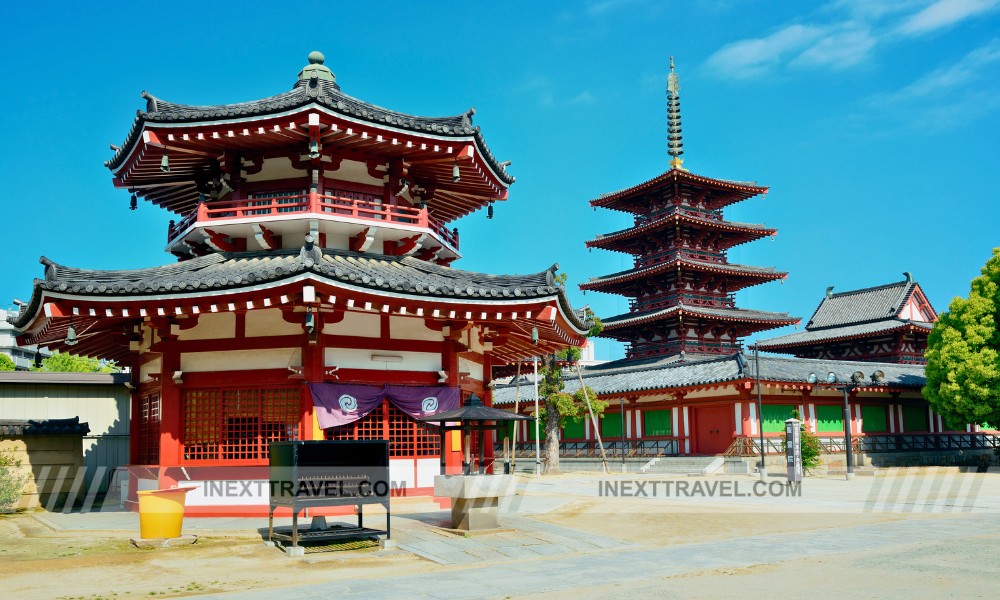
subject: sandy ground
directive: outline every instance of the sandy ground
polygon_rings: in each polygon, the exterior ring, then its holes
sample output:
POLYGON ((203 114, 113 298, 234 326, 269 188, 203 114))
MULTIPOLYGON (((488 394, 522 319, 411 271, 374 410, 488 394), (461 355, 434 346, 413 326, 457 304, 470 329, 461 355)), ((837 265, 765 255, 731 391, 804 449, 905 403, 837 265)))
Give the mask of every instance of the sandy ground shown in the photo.
POLYGON ((835 555, 821 559, 808 559, 742 568, 712 570, 679 576, 587 588, 583 594, 578 590, 549 592, 543 595, 517 596, 521 598, 542 597, 553 600, 577 600, 581 597, 606 598, 630 597, 669 598, 713 598, 772 599, 781 597, 836 598, 934 598, 996 598, 996 582, 1000 580, 1000 536, 993 535, 915 545, 900 551, 866 551, 862 549, 855 553, 835 555))
POLYGON ((388 569, 395 573, 418 572, 428 567, 428 562, 401 551, 380 551, 377 547, 358 550, 310 554, 299 560, 286 559, 279 551, 255 540, 202 537, 194 545, 165 549, 137 549, 126 539, 50 532, 27 514, 0 518, 0 587, 5 598, 65 598, 95 600, 104 598, 176 597, 215 592, 264 588, 327 581, 348 570, 352 577, 376 576, 388 569))
MULTIPOLYGON (((79 599, 193 596, 218 592, 260 590, 335 581, 435 574, 446 578, 449 570, 478 568, 496 571, 501 565, 442 566, 401 550, 381 550, 376 547, 306 554, 302 559, 290 559, 258 540, 202 536, 194 546, 149 550, 133 548, 125 536, 52 531, 30 515, 0 515, 0 586, 4 598, 70 598, 79 599)), ((922 598, 992 596, 1000 576, 1000 533, 941 540, 932 538, 890 550, 866 550, 738 568, 697 571, 668 577, 649 572, 618 584, 544 593, 544 597, 572 599, 648 594, 654 597, 702 598, 799 596, 828 597, 897 597, 922 598)), ((718 504, 690 501, 654 501, 638 498, 607 498, 580 492, 593 489, 587 477, 552 478, 544 488, 523 490, 529 496, 552 502, 553 510, 530 518, 594 535, 616 538, 644 548, 665 547, 767 534, 800 533, 807 540, 812 532, 910 519, 963 519, 963 515, 914 512, 866 512, 862 510, 827 510, 828 491, 837 492, 839 483, 822 482, 822 495, 812 502, 820 511, 789 511, 781 504, 718 504)), ((593 556, 594 565, 599 569, 600 557, 593 556)), ((855 501, 845 496, 843 507, 855 501)))

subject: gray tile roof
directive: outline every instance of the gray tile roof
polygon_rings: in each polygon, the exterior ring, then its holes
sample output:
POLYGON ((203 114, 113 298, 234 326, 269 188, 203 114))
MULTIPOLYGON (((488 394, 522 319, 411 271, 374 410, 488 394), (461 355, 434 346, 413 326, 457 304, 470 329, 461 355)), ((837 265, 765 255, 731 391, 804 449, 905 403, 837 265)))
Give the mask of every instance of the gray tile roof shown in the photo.
POLYGON ((159 99, 144 91, 142 95, 147 101, 146 111, 139 111, 125 142, 104 165, 113 170, 122 165, 132 148, 137 143, 145 123, 170 123, 201 122, 217 120, 252 119, 302 108, 314 103, 343 116, 397 129, 446 137, 472 137, 491 168, 508 186, 515 180, 497 160, 487 146, 479 127, 471 125, 474 108, 458 116, 436 118, 415 116, 389 110, 343 94, 336 82, 301 80, 290 91, 263 99, 240 103, 208 106, 197 106, 172 103, 159 99))
POLYGON ((608 233, 597 235, 591 242, 599 242, 618 237, 624 237, 657 230, 670 225, 677 218, 687 221, 703 224, 712 227, 729 230, 741 230, 766 234, 776 232, 775 228, 760 224, 725 221, 697 217, 685 214, 671 213, 670 214, 647 223, 608 233))
MULTIPOLYGON (((682 362, 676 357, 639 360, 625 359, 581 369, 584 383, 601 396, 618 395, 716 384, 754 378, 753 356, 731 355, 707 358, 692 357, 682 362)), ((760 355, 761 380, 768 382, 807 382, 809 373, 816 373, 822 377, 829 371, 836 372, 839 381, 849 381, 852 372, 861 371, 867 375, 881 369, 885 374, 884 385, 905 388, 920 388, 925 382, 923 365, 805 359, 760 355)), ((495 405, 513 404, 515 396, 515 382, 493 388, 493 401, 495 405)), ((579 379, 574 368, 563 373, 567 392, 579 390, 579 379)), ((521 402, 534 402, 534 386, 522 382, 519 393, 521 402)))
POLYGON ((772 312, 733 308, 690 306, 682 304, 676 306, 660 309, 617 315, 601 320, 606 329, 627 325, 635 322, 661 319, 681 311, 685 314, 691 314, 726 320, 774 322, 772 321, 790 322, 797 322, 797 318, 783 312, 772 312))
POLYGON ((806 327, 810 330, 827 327, 836 327, 896 317, 908 300, 916 286, 914 281, 905 281, 896 283, 846 292, 834 293, 822 300, 806 327))
MULTIPOLYGON (((622 190, 603 194, 596 199, 590 201, 591 206, 596 207, 600 206, 622 210, 628 209, 615 207, 616 200, 623 200, 633 196, 640 196, 649 190, 664 186, 672 182, 677 182, 703 188, 715 189, 728 195, 727 202, 742 200, 768 191, 767 186, 760 186, 752 182, 742 182, 716 179, 698 175, 686 170, 679 170, 673 168, 649 180, 622 190)), ((648 206, 648 202, 642 201, 641 205, 648 206)))
POLYGON ((46 265, 45 279, 35 281, 34 293, 27 309, 20 312, 13 324, 17 327, 26 326, 38 309, 42 290, 47 290, 77 295, 109 297, 178 294, 196 291, 238 289, 286 279, 308 273, 339 283, 377 291, 432 298, 466 298, 478 302, 505 301, 557 296, 567 317, 578 329, 586 329, 567 300, 564 289, 554 279, 557 264, 542 272, 526 275, 493 275, 448 268, 414 258, 314 248, 310 249, 230 253, 220 252, 169 265, 133 270, 90 270, 65 267, 42 257, 41 262, 46 265))
POLYGON ((758 345, 763 349, 774 348, 795 345, 806 345, 829 342, 835 340, 889 332, 910 326, 924 330, 929 333, 933 327, 932 323, 892 318, 879 321, 819 329, 808 330, 774 338, 759 341, 758 345))
POLYGON ((777 271, 772 267, 760 267, 726 263, 724 264, 685 258, 650 265, 649 266, 630 269, 607 275, 588 279, 585 285, 591 285, 610 282, 635 276, 658 273, 664 270, 673 270, 678 263, 684 265, 698 269, 717 271, 736 275, 755 276, 783 276, 787 273, 777 271))
POLYGON ((20 420, 4 419, 0 420, 0 437, 40 435, 85 435, 90 432, 89 423, 80 423, 78 417, 63 419, 33 420, 20 420))

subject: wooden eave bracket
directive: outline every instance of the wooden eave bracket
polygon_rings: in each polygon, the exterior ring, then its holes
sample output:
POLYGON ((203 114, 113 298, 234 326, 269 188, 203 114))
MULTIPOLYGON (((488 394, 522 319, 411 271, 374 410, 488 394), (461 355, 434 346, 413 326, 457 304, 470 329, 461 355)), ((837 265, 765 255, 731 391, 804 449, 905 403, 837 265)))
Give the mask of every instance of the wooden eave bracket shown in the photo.
POLYGON ((279 248, 281 244, 281 236, 277 236, 274 232, 259 224, 253 223, 251 228, 258 243, 264 250, 273 250, 279 248))
POLYGON ((415 235, 403 238, 401 240, 394 242, 387 240, 383 242, 383 253, 387 255, 400 256, 408 256, 413 254, 419 250, 422 246, 421 240, 425 234, 415 234, 415 235))
POLYGON ((371 227, 366 227, 357 234, 350 238, 349 246, 351 251, 356 252, 365 252, 369 250, 374 241, 377 228, 371 227))

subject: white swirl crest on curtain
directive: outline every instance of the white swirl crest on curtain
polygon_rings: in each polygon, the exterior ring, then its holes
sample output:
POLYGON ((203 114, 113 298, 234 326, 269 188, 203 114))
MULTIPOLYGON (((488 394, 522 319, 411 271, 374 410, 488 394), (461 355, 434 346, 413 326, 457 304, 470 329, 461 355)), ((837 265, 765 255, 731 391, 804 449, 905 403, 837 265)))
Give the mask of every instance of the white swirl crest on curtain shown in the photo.
POLYGON ((338 403, 342 411, 347 412, 352 412, 356 411, 358 407, 358 403, 357 399, 350 395, 344 394, 338 399, 338 403))
POLYGON ((421 408, 422 412, 431 413, 437 411, 439 406, 439 402, 437 397, 427 397, 422 401, 421 408))

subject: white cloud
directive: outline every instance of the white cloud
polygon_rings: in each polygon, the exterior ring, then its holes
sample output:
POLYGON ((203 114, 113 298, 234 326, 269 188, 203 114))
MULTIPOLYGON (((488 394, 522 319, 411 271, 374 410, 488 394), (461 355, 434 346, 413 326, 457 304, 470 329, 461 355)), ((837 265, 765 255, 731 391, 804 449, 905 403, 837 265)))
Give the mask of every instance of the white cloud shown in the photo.
POLYGON ((705 64, 713 72, 726 78, 747 79, 789 67, 800 69, 817 68, 842 69, 857 65, 867 60, 878 46, 899 43, 904 39, 936 30, 986 13, 1000 7, 1000 0, 833 0, 820 8, 806 21, 785 25, 766 37, 745 39, 727 44, 708 57, 705 64))
POLYGON ((933 69, 909 84, 891 92, 876 95, 869 98, 867 114, 855 116, 869 131, 878 130, 885 134, 918 131, 927 134, 939 132, 976 121, 980 117, 993 113, 1000 107, 1000 39, 994 39, 988 43, 970 52, 954 63, 933 69))
POLYGON ((824 28, 795 24, 783 28, 764 38, 747 39, 728 44, 711 55, 706 62, 709 68, 723 75, 738 78, 749 78, 762 74, 791 55, 796 55, 824 34, 824 28))
POLYGON ((906 19, 898 28, 898 32, 905 35, 919 35, 952 25, 973 16, 993 10, 1000 5, 1000 0, 939 0, 906 19))
POLYGON ((790 63, 794 66, 802 67, 827 66, 834 69, 844 69, 863 62, 877 43, 868 29, 852 29, 834 33, 824 37, 801 53, 790 63))
POLYGON ((877 96, 872 99, 873 103, 883 105, 900 103, 933 95, 944 97, 958 89, 983 80, 996 80, 986 72, 992 65, 1000 64, 1000 39, 995 38, 988 43, 970 52, 953 64, 934 69, 913 82, 893 92, 877 96))

